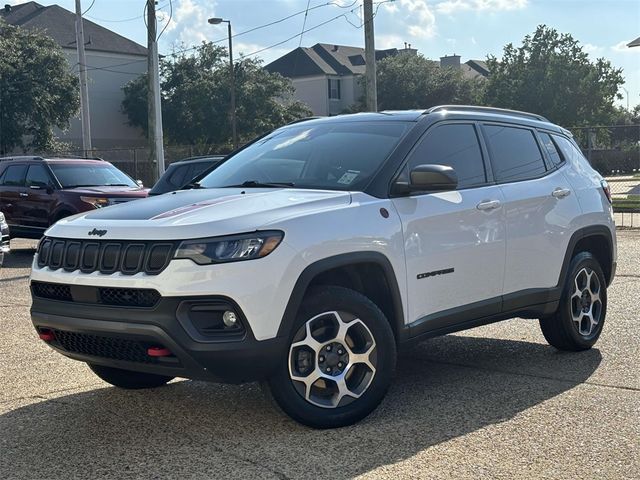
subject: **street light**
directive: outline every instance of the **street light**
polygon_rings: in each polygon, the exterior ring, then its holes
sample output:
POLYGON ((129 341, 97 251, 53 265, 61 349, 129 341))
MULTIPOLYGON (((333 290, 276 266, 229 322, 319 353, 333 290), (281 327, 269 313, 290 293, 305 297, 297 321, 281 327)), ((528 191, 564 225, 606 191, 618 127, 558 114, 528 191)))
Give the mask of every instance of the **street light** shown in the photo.
POLYGON ((235 94, 235 80, 232 47, 232 33, 230 20, 215 17, 208 19, 208 23, 212 25, 217 25, 223 23, 228 23, 228 29, 229 52, 230 64, 230 74, 231 80, 230 91, 231 114, 232 134, 233 148, 237 149, 237 138, 236 117, 235 94))

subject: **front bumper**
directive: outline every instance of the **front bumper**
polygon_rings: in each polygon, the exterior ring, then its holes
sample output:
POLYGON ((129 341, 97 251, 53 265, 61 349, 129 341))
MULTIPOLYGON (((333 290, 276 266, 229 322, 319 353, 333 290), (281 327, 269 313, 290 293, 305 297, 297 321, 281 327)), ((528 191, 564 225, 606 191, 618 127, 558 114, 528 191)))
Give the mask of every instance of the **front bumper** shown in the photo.
POLYGON ((34 296, 31 311, 32 322, 38 332, 53 332, 55 338, 47 343, 53 348, 67 357, 81 361, 124 369, 171 376, 229 383, 239 383, 267 379, 286 357, 286 340, 278 337, 260 341, 256 340, 247 322, 243 318, 244 333, 227 338, 202 339, 178 316, 186 304, 217 300, 200 297, 164 297, 152 308, 130 308, 72 303, 46 299, 34 296), (173 354, 167 357, 144 357, 145 348, 152 346, 166 348, 173 354))

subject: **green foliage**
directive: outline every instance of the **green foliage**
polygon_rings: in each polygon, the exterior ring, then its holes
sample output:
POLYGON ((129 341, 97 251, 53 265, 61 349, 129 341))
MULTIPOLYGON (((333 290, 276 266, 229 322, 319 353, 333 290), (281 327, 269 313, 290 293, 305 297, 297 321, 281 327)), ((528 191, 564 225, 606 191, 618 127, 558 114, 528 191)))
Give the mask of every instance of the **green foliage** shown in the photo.
POLYGON ((487 62, 490 74, 486 87, 485 102, 489 105, 539 113, 556 123, 569 127, 593 124, 608 124, 614 114, 613 100, 619 98, 618 89, 624 82, 621 69, 614 68, 610 62, 601 58, 592 62, 579 43, 570 34, 562 34, 547 26, 539 25, 533 35, 526 35, 521 46, 517 47, 510 43, 504 47, 502 59, 490 56, 487 62))
POLYGON ((0 152, 4 153, 19 148, 25 151, 31 149, 48 151, 58 148, 53 132, 54 126, 63 129, 68 128, 70 118, 79 110, 78 80, 69 70, 69 65, 60 47, 49 37, 41 33, 24 30, 0 21, 0 112, 0 152))
POLYGON ((430 60, 421 55, 401 54, 394 56, 387 57, 377 63, 377 74, 378 106, 380 110, 391 109, 405 109, 428 108, 436 105, 447 104, 480 104, 484 80, 465 77, 461 69, 451 67, 441 68, 438 62, 430 60))
MULTIPOLYGON (((196 145, 229 144, 231 140, 230 107, 230 75, 226 49, 205 42, 193 52, 165 57, 161 62, 163 126, 166 141, 170 143, 196 145)), ((259 135, 291 121, 311 114, 304 104, 290 101, 293 94, 293 88, 289 80, 278 74, 270 73, 262 69, 260 60, 244 58, 234 63, 235 71, 237 127, 240 144, 259 135)), ((131 125, 138 126, 147 131, 147 82, 145 75, 130 82, 123 88, 125 95, 122 107, 131 125)))

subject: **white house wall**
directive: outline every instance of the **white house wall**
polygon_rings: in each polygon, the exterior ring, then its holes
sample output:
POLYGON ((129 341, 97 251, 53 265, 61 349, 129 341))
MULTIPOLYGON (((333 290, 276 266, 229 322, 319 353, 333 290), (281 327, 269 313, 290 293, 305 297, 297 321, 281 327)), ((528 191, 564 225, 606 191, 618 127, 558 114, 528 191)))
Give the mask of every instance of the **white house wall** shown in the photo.
POLYGON ((292 83, 295 89, 295 99, 305 103, 311 109, 314 115, 324 116, 329 115, 329 105, 327 80, 327 76, 316 76, 312 77, 301 77, 292 79, 292 83))
MULTIPOLYGON (((146 72, 147 68, 146 57, 111 53, 106 53, 86 50, 92 144, 93 148, 109 148, 143 146, 147 144, 141 129, 127 125, 127 117, 121 111, 121 105, 124 98, 122 87, 129 81, 146 72)), ((65 132, 56 132, 62 141, 69 142, 78 147, 82 146, 81 122, 79 115, 71 120, 69 129, 65 132)), ((78 61, 76 49, 64 49, 66 55, 72 70, 76 75, 78 71, 78 61)))

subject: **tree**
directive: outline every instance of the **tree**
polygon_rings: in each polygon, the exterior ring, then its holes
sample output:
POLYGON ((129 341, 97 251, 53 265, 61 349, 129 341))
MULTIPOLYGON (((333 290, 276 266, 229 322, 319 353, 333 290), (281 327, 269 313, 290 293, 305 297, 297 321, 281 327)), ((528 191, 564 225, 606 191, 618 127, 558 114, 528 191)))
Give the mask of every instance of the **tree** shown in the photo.
MULTIPOLYGON (((230 76, 226 49, 204 42, 193 52, 167 56, 161 62, 161 84, 164 134, 167 141, 178 144, 200 145, 231 144, 230 107, 230 76)), ((237 130, 240 141, 247 141, 259 135, 291 121, 312 114, 305 105, 291 100, 293 88, 289 80, 278 74, 266 72, 261 66, 261 60, 243 58, 235 64, 237 130)), ((123 89, 125 96, 122 107, 131 125, 138 126, 147 131, 146 75, 129 82, 123 89)))
POLYGON ((0 21, 0 111, 0 153, 6 153, 18 148, 26 151, 30 149, 50 151, 58 146, 53 133, 54 126, 61 129, 68 128, 70 118, 76 114, 79 108, 78 79, 69 71, 69 66, 61 48, 49 37, 39 32, 27 31, 0 21))
POLYGON ((484 80, 465 77, 461 69, 452 67, 440 67, 438 62, 430 60, 419 54, 400 54, 387 57, 377 63, 377 78, 378 100, 379 109, 405 109, 428 108, 432 106, 443 104, 471 104, 478 103, 481 96, 484 80))
POLYGON ((490 56, 487 62, 490 74, 486 89, 485 102, 490 105, 540 113, 556 123, 570 127, 583 125, 608 123, 614 115, 613 101, 619 97, 617 91, 624 82, 621 69, 614 68, 609 61, 601 58, 592 62, 579 43, 570 34, 561 34, 552 28, 540 24, 532 36, 526 35, 521 47, 514 47, 511 43, 505 46, 502 58, 490 56))

